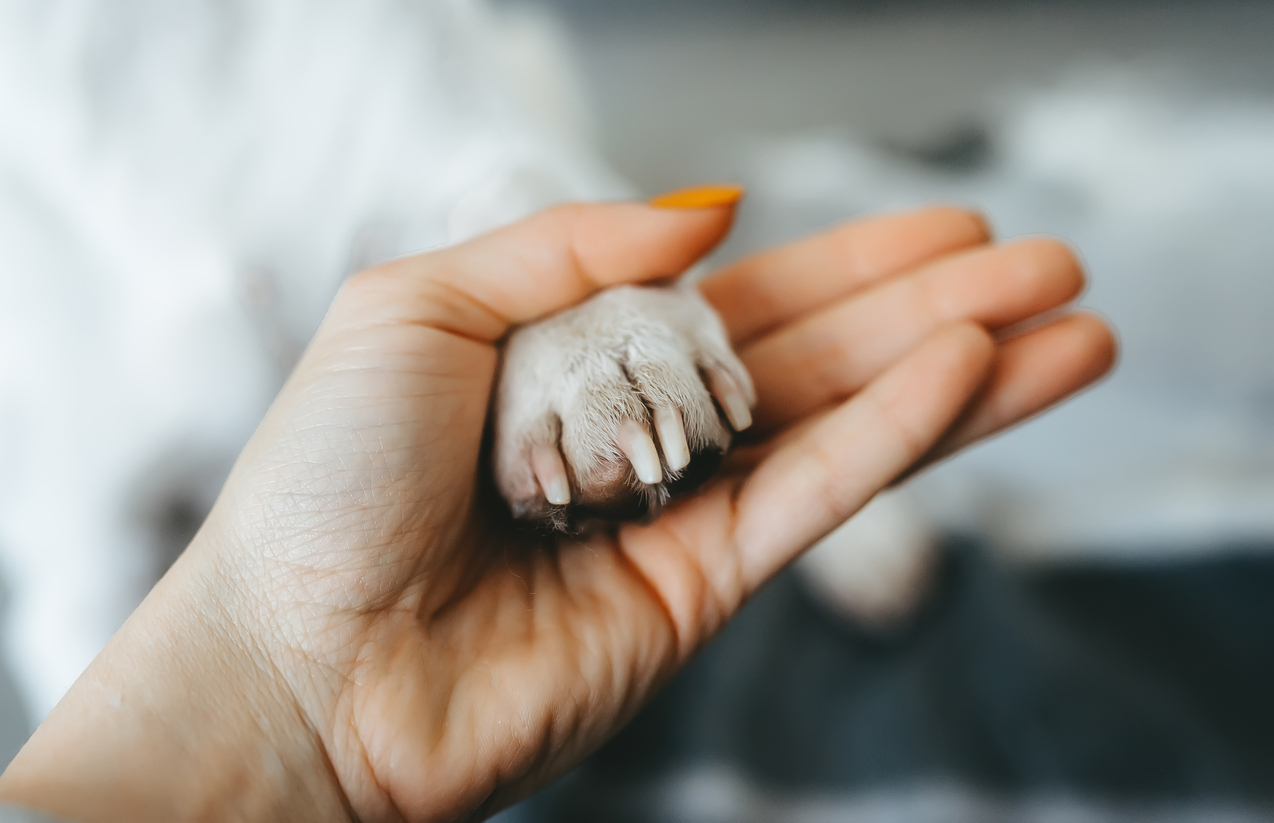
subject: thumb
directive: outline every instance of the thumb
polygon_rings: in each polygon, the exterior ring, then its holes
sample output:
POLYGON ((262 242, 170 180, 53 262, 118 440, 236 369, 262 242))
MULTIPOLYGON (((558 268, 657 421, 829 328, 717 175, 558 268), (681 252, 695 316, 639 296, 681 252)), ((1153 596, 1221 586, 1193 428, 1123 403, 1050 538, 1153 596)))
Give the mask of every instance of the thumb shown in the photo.
POLYGON ((342 295, 362 323, 403 323, 431 326, 478 340, 495 341, 513 325, 528 322, 577 303, 594 292, 610 286, 676 276, 721 242, 733 222, 734 208, 743 193, 742 187, 719 185, 673 192, 646 203, 573 204, 554 207, 456 246, 394 261, 353 277, 342 295))

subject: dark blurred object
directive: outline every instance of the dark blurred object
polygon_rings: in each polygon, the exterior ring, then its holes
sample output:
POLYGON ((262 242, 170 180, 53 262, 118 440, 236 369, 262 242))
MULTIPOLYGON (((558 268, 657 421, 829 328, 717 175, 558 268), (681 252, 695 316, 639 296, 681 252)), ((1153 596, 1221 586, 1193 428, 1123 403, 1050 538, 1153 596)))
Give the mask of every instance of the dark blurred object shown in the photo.
POLYGON ((775 581, 625 731, 569 778, 523 807, 533 820, 698 820, 668 811, 678 777, 715 770, 737 775, 741 784, 780 797, 847 797, 897 786, 954 785, 1001 798, 1051 794, 1165 804, 1268 803, 1274 795, 1274 557, 1241 557, 1155 567, 1078 569, 1031 575, 998 567, 974 542, 953 544, 939 595, 909 634, 886 644, 832 621, 814 606, 790 574, 775 581))
MULTIPOLYGON (((847 12, 856 13, 903 13, 914 10, 1016 7, 1057 4, 1049 0, 629 0, 622 2, 607 0, 537 0, 541 5, 562 10, 576 17, 630 17, 650 19, 650 15, 658 15, 662 24, 670 17, 681 15, 719 14, 780 15, 805 12, 822 14, 847 12)), ((1124 0, 1120 5, 1166 5, 1160 0, 1124 0)), ((1090 0, 1091 4, 1106 6, 1111 4, 1090 0)), ((503 2, 520 2, 524 0, 503 0, 503 2)))
POLYGON ((883 141, 882 148, 900 158, 926 167, 934 171, 952 174, 968 174, 982 171, 990 165, 993 159, 995 146, 990 131, 984 126, 974 123, 969 123, 952 128, 926 141, 883 141))
POLYGON ((1215 562, 1116 569, 1061 570, 1040 577, 1031 587, 1043 606, 1099 653, 1120 661, 1164 684, 1204 724, 1217 732, 1232 753, 1250 768, 1261 791, 1274 794, 1274 620, 1274 558, 1257 554, 1264 547, 1232 546, 1215 562))

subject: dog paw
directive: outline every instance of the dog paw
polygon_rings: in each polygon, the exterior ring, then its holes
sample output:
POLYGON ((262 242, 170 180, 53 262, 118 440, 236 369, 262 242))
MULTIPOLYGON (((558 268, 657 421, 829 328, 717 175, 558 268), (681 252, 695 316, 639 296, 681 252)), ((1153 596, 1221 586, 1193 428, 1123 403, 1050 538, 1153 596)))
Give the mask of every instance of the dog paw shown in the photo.
POLYGON ((735 432, 749 427, 755 396, 750 376, 731 349, 719 317, 694 289, 679 286, 658 288, 625 286, 604 291, 582 304, 512 333, 505 345, 495 407, 493 458, 496 485, 516 517, 535 520, 566 530, 592 519, 621 520, 653 517, 671 497, 694 489, 714 473, 735 432))

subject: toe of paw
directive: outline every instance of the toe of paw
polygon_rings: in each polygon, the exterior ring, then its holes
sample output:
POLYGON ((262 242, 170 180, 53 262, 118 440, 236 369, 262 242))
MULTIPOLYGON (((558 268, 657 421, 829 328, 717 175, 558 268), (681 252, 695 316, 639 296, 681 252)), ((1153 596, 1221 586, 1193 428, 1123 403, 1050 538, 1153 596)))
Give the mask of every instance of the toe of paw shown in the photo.
POLYGON ((608 461, 596 467, 587 478, 579 480, 579 507, 580 517, 616 521, 639 520, 649 515, 652 505, 652 493, 657 487, 646 486, 639 481, 628 463, 621 461, 608 461))

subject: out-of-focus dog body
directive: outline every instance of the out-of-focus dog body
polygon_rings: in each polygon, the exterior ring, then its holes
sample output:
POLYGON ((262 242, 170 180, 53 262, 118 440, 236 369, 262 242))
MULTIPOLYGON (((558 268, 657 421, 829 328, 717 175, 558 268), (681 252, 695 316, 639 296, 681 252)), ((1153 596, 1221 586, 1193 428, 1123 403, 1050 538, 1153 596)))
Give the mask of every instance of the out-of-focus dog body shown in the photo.
POLYGON ((0 549, 11 594, 6 642, 10 662, 35 719, 47 712, 189 538, 237 454, 319 321, 343 277, 364 266, 466 237, 557 201, 623 194, 625 188, 595 160, 551 24, 534 18, 494 18, 480 5, 457 0, 251 3, 134 0, 130 2, 12 2, 0 7, 0 414, 0 549))

